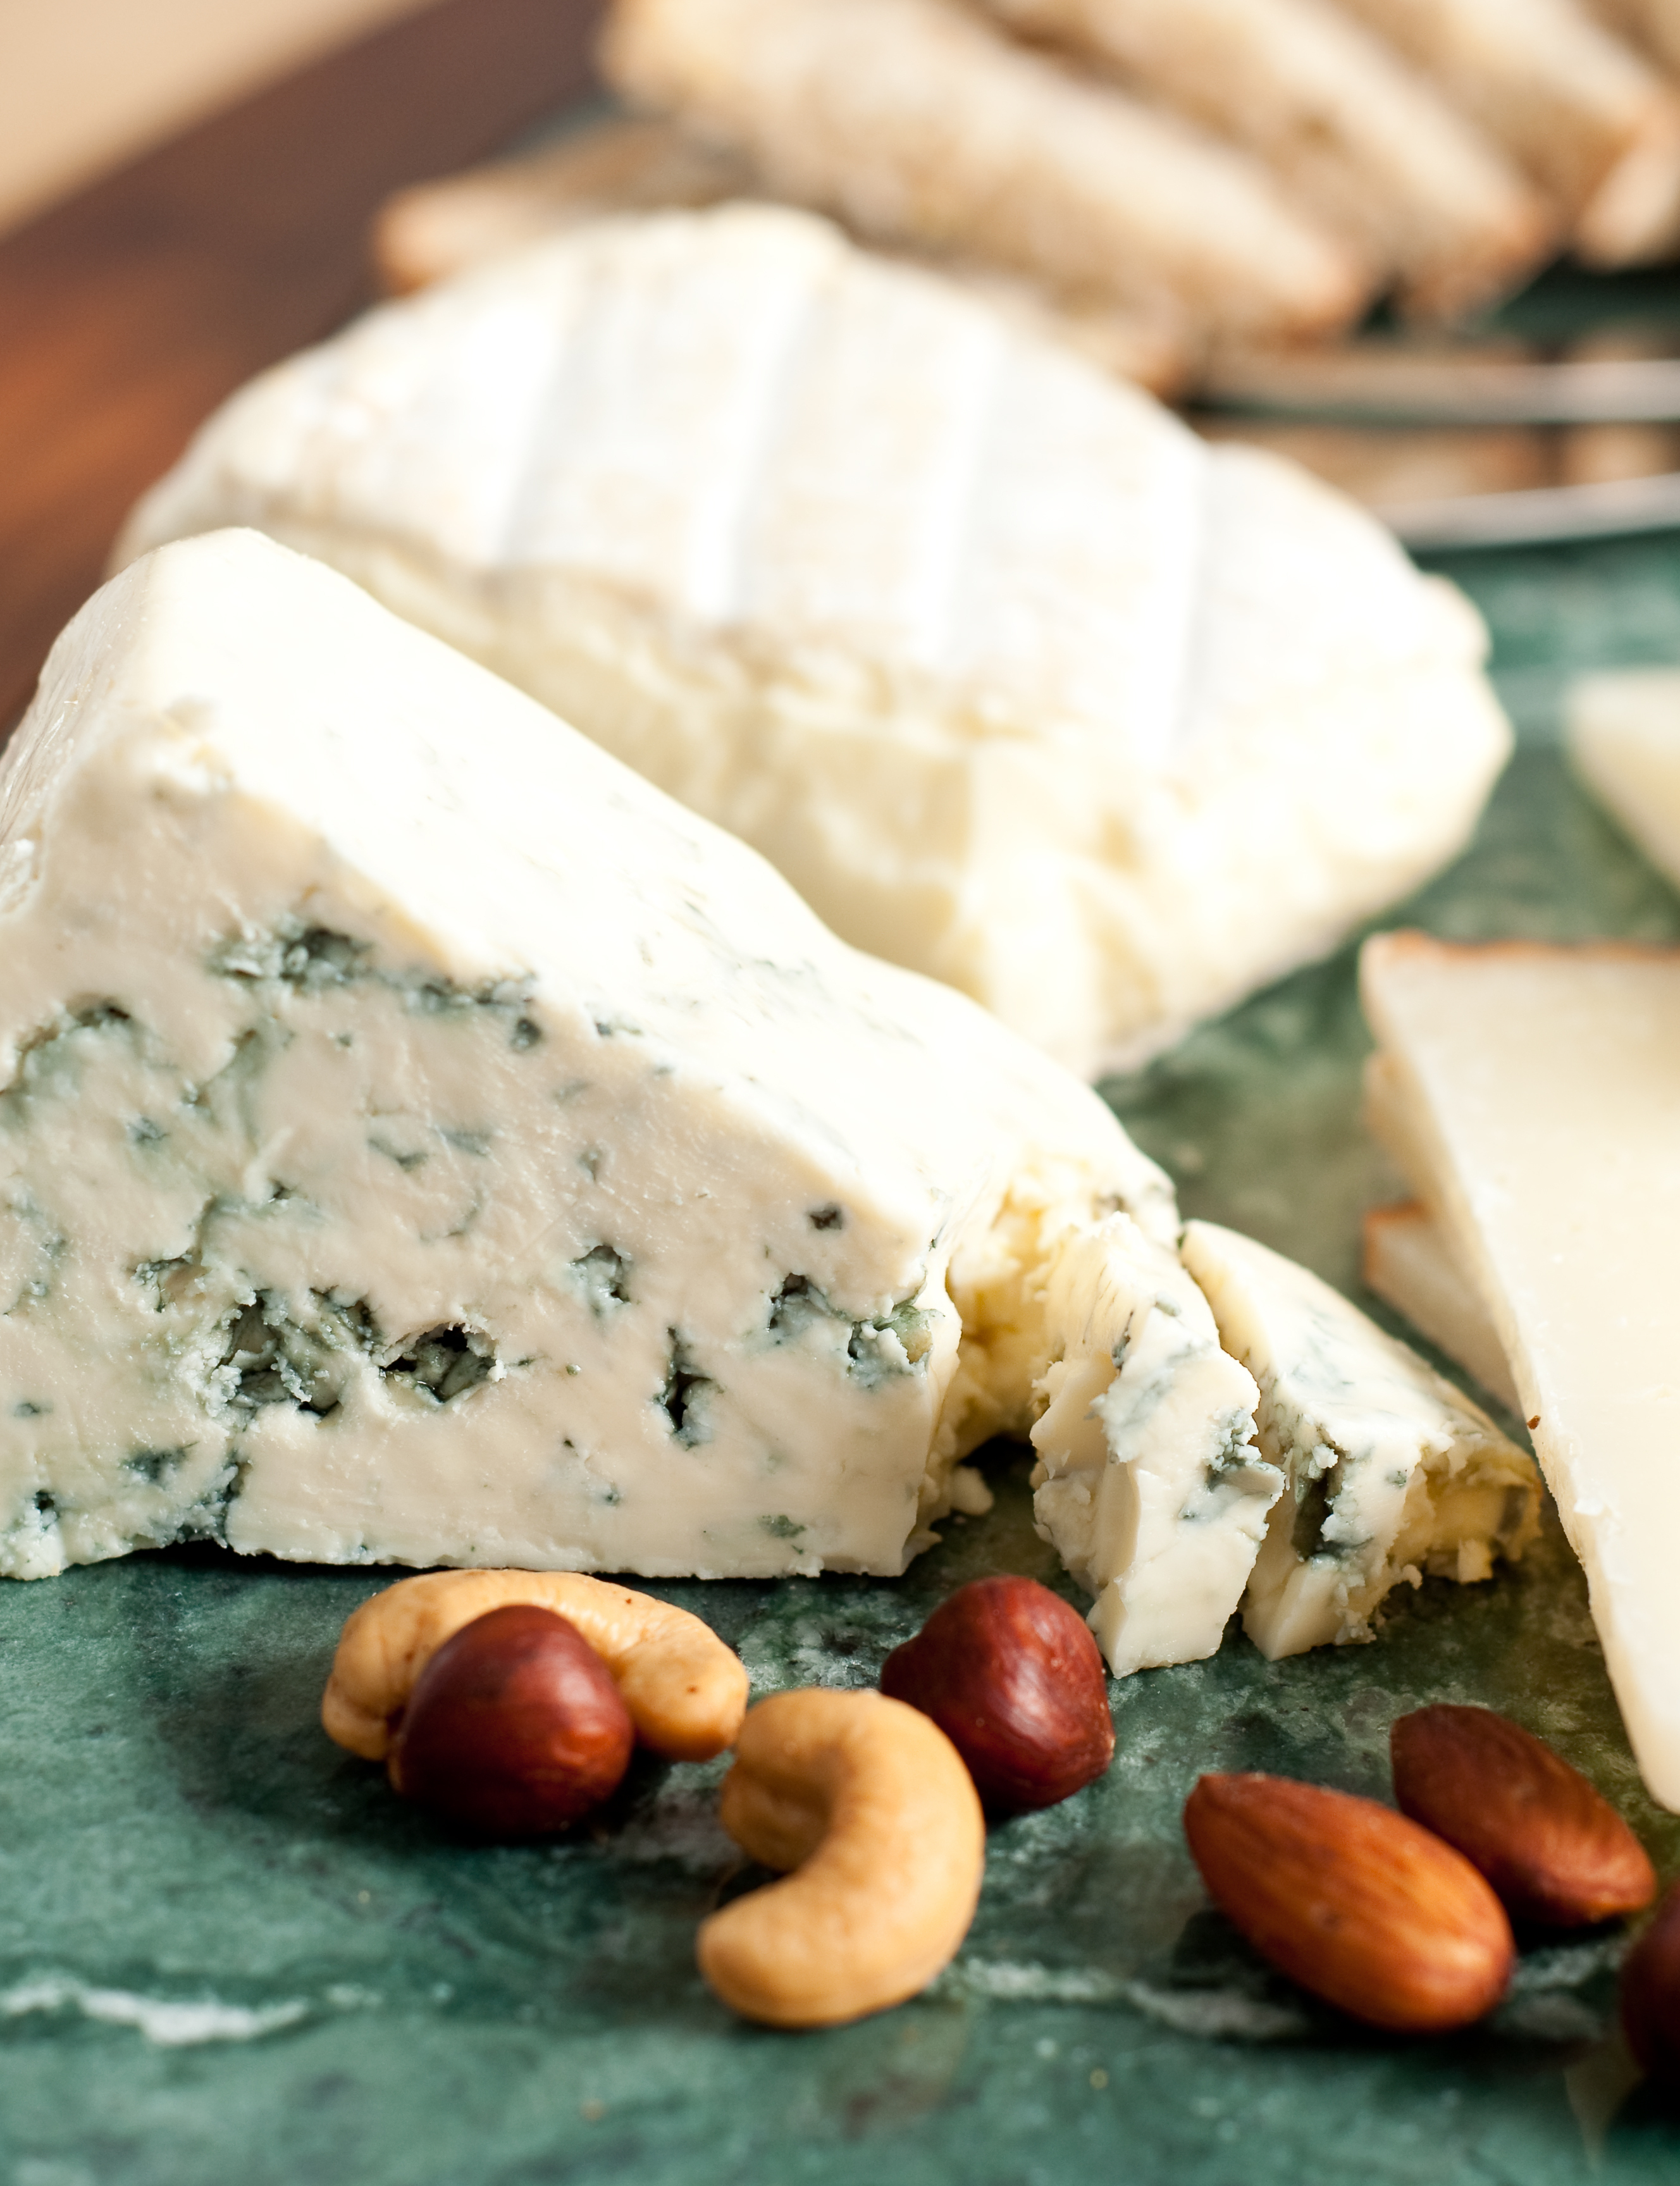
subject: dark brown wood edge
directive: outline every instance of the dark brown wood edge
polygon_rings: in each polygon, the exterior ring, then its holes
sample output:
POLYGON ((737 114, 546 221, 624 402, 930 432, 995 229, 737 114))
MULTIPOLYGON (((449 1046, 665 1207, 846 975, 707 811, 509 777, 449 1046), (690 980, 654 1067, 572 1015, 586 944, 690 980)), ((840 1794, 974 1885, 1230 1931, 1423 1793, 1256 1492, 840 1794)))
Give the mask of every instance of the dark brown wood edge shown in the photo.
POLYGON ((0 738, 25 707, 52 639, 99 581, 114 533, 137 494, 175 460, 194 428, 216 403, 258 369, 330 331, 372 294, 366 240, 371 214, 390 190, 484 158, 522 128, 588 89, 599 0, 438 0, 436 4, 317 63, 182 135, 0 240, 0 738))

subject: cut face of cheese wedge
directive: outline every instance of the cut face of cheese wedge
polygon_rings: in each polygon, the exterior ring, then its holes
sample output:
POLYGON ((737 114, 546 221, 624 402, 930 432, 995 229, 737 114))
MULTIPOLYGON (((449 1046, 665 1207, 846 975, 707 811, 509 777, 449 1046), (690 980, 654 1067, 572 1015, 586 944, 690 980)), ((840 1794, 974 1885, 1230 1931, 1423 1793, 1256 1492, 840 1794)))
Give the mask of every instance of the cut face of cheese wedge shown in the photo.
POLYGON ((1368 1211, 1362 1223, 1362 1280, 1371 1291, 1405 1316, 1421 1333, 1453 1359, 1511 1411, 1518 1410, 1520 1399, 1492 1317, 1454 1254, 1449 1237, 1425 1204, 1416 1199, 1368 1211))
POLYGON ((1484 634, 1459 594, 1418 574, 1374 522, 1291 465, 1238 447, 1207 451, 1162 408, 940 280, 873 259, 808 215, 741 207, 606 222, 376 314, 237 395, 133 517, 120 557, 227 523, 249 523, 341 569, 392 608, 507 676, 670 793, 761 849, 843 939, 961 988, 1081 1073, 1132 1061, 1339 938, 1459 849, 1508 751, 1509 733, 1480 670, 1484 634))
POLYGON ((1680 1308, 1680 952, 1610 945, 1572 949, 1520 944, 1455 947, 1414 934, 1392 934, 1367 943, 1361 964, 1364 1008, 1390 1073, 1389 1103, 1405 1111, 1412 1175, 1442 1219, 1494 1319, 1562 1522, 1587 1572, 1593 1613, 1636 1756, 1654 1796, 1680 1808, 1680 1593, 1673 1578, 1680 1530, 1680 1385, 1673 1368, 1680 1308))
POLYGON ((1207 1302, 1178 1259, 1123 1214, 1069 1241, 1049 1273, 1044 1314, 1057 1357, 1043 1380, 1049 1406, 1031 1434, 1041 1460, 1034 1471, 1036 1521, 1077 1579, 1097 1597, 1089 1619, 1115 1674, 1213 1654, 1240 1597, 1283 1478, 1252 1444, 1257 1388, 1248 1372, 1223 1348, 1207 1302))
POLYGON ((1667 879, 1680 888, 1680 670, 1654 668, 1599 674, 1580 679, 1571 689, 1567 707, 1568 750, 1576 772, 1667 879))
POLYGON ((246 532, 165 548, 97 595, 60 639, 0 778, 0 1567, 20 1577, 193 1536, 291 1558, 729 1574, 901 1570, 950 1497, 955 1462, 994 1422, 1026 1418, 1047 1355, 1022 1298, 1060 1242, 1124 1208, 1168 1254, 1178 1227, 1170 1188, 1089 1090, 957 994, 858 956, 831 936, 768 866, 473 664, 387 614, 344 579, 246 532), (988 1343, 994 1300, 1009 1338, 988 1343))
POLYGON ((1466 1582, 1487 1578, 1497 1557, 1516 1559, 1537 1530, 1539 1482, 1532 1460, 1459 1392, 1314 1274, 1250 1239, 1199 1220, 1186 1225, 1182 1256, 1211 1304, 1223 1343, 1255 1377, 1258 1451, 1284 1480, 1244 1602, 1244 1628, 1268 1659, 1370 1636, 1372 1616, 1396 1583, 1429 1573, 1466 1582))

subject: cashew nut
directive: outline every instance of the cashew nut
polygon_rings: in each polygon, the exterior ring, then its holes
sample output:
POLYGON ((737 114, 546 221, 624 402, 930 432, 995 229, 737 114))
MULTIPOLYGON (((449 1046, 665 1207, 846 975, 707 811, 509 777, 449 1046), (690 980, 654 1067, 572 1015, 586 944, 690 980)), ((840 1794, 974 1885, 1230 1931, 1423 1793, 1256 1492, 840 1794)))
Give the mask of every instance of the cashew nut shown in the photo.
POLYGON ((702 1924, 697 1949, 701 1972, 722 2000, 747 2017, 786 2027, 835 2025, 897 2004, 918 1993, 954 1957, 973 1918, 984 1868, 984 1827, 979 1798, 956 1749, 927 1716, 876 1692, 804 1689, 765 1699, 748 1713, 721 1796, 721 1820, 753 1859, 792 1874, 733 1902, 702 1924))
POLYGON ((322 1704, 322 1724, 331 1739, 371 1761, 386 1757, 395 1724, 421 1672, 438 1648, 465 1624, 507 1603, 531 1604, 553 1611, 574 1626, 602 1659, 618 1686, 642 1743, 662 1756, 681 1760, 707 1759, 731 1745, 740 1729, 748 1696, 748 1675, 739 1658, 698 1617, 648 1596, 578 1573, 451 1569, 405 1579, 372 1597, 350 1616, 342 1632, 322 1704))

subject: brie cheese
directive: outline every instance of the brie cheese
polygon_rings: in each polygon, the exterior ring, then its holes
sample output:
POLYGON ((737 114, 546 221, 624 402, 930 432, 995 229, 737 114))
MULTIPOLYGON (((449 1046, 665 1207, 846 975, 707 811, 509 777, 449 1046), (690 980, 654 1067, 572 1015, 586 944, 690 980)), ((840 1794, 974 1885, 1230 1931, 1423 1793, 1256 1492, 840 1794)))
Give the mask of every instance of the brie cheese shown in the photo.
POLYGON ((1496 1556, 1516 1560, 1537 1530, 1539 1483, 1532 1460, 1458 1391, 1318 1276, 1252 1240, 1204 1221, 1186 1225, 1182 1257, 1210 1303, 1223 1343, 1252 1373, 1258 1387, 1258 1450, 1285 1481, 1255 1565, 1244 1608, 1245 1629, 1269 1659, 1370 1636, 1372 1616, 1395 1583, 1429 1573, 1470 1583, 1489 1577, 1496 1556))
POLYGON ((901 1570, 954 1496, 953 1466, 994 1423, 1028 1418, 1045 1341, 1021 1303, 1043 1258, 1121 1207, 1168 1253, 1178 1227, 1170 1188, 1094 1094, 964 998, 838 944, 767 866, 477 666, 387 614, 342 578, 246 532, 166 547, 97 595, 58 642, 0 783, 0 1571, 25 1577, 195 1535, 290 1558, 731 1574, 901 1570))
POLYGON ((1516 943, 1460 948, 1403 933, 1368 942, 1361 961, 1364 1002, 1385 1064, 1386 1110, 1404 1113, 1408 1173, 1440 1219, 1493 1317, 1561 1522, 1586 1570, 1593 1617, 1636 1757, 1654 1796, 1680 1809, 1680 1597, 1673 1573, 1680 1530, 1680 1391, 1672 1366, 1680 1294, 1680 952, 1622 945, 1566 948, 1516 943))
POLYGON ((1480 671, 1484 634, 1457 592, 1418 574, 1374 521, 1285 462, 1239 447, 1206 448, 1162 409, 938 277, 870 257, 818 219, 777 207, 736 207, 605 221, 379 312, 236 395, 132 517, 120 556, 227 523, 249 524, 337 566, 392 608, 518 683, 668 791, 760 849, 844 939, 964 989, 1081 1073, 1133 1060, 1345 933, 1459 849, 1507 752, 1509 732, 1480 671))

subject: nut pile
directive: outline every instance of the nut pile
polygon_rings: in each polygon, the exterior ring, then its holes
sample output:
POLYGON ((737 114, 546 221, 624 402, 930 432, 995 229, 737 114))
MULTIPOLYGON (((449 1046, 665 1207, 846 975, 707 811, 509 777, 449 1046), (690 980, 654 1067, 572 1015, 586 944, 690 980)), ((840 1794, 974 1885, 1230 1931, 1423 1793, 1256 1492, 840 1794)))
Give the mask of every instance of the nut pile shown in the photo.
MULTIPOLYGON (((883 1665, 880 1692, 797 1689, 747 1707, 748 1676, 737 1656, 697 1618, 630 1589, 566 1573, 445 1572, 406 1580, 372 1598, 345 1624, 322 1707, 324 1725, 339 1744, 386 1765, 395 1789, 456 1826, 490 1838, 531 1837, 568 1827, 613 1794, 639 1742, 668 1758, 704 1759, 734 1747, 719 1813, 737 1845, 781 1878, 736 1898, 701 1924, 696 1954, 715 1993, 744 2016, 785 2028, 835 2026, 905 2000, 924 1988, 960 1948, 977 1904, 985 1865, 985 1815, 1030 1812, 1067 1798, 1108 1769, 1116 1745, 1101 1658, 1089 1628, 1066 1601, 1031 1579, 1000 1574, 960 1588, 883 1665)), ((1366 1797, 1263 1774, 1201 1775, 1184 1807, 1185 1837, 1210 1894, 1245 1937, 1291 1978, 1356 2018, 1395 2032, 1439 2033, 1479 2020, 1506 1993, 1517 1954, 1512 1920, 1558 1930, 1640 1912, 1658 1888, 1653 1865, 1625 1821, 1581 1774, 1541 1740, 1487 1708, 1432 1705, 1399 1718, 1390 1735, 1396 1810, 1366 1797)), ((1655 2082, 1680 2093, 1680 1887, 1676 1887, 1625 1962, 1621 2006, 1630 2047, 1655 2082)))
MULTIPOLYGON (((1203 1775, 1184 1808, 1185 1836, 1211 1896, 1254 1947, 1303 1987, 1369 2024, 1399 2032, 1441 2032, 1472 2023, 1502 1999, 1516 1960, 1512 1917, 1554 1927, 1577 1926, 1641 1910, 1656 1894, 1650 1860, 1622 1819, 1583 1777, 1542 1741, 1488 1709, 1436 1705, 1398 1718, 1390 1737, 1397 1813, 1373 1800, 1265 1774, 1203 1775)), ((1667 2016, 1680 2037, 1680 1918, 1666 1959, 1652 1957, 1649 1985, 1672 1998, 1667 2016)))
POLYGON ((914 1996, 951 1960, 972 1923, 984 1872, 986 1805, 1001 1813, 1054 1804, 1104 1772, 1115 1745, 1097 1644, 1075 1611, 1035 1581, 1000 1576, 960 1589, 886 1665, 881 1693, 801 1690, 777 1694, 748 1711, 745 1668, 700 1620, 633 1591, 572 1574, 446 1571, 404 1581, 369 1600, 344 1625, 322 1709, 328 1735, 365 1758, 385 1760, 393 1787, 456 1826, 489 1838, 535 1836, 569 1826, 613 1795, 639 1741, 669 1758, 703 1759, 736 1748, 720 1796, 720 1819, 743 1851, 782 1879, 736 1899, 702 1924, 697 1949, 701 1971, 722 1999, 748 2017, 788 2028, 839 2024, 914 1996))

